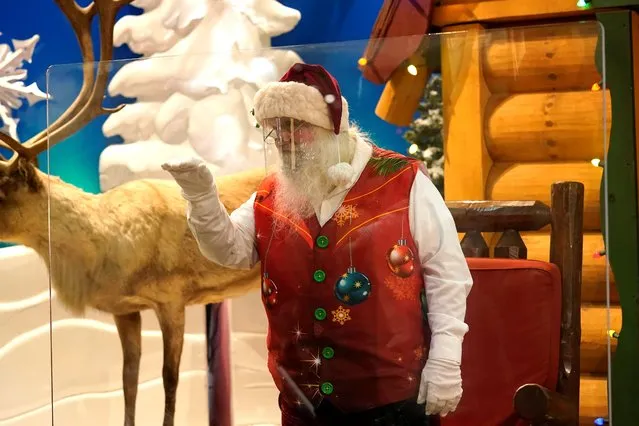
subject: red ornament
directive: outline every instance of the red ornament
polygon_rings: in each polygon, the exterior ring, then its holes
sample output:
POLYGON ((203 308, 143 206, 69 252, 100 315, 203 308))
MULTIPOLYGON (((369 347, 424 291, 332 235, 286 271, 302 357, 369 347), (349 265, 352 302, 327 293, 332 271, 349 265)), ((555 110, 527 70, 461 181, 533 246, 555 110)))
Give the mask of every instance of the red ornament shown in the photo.
POLYGON ((397 244, 390 248, 387 253, 387 263, 391 271, 396 275, 402 278, 406 278, 412 275, 414 271, 414 255, 411 249, 406 244, 406 240, 400 239, 397 244))
POLYGON ((261 289, 262 301, 266 308, 270 308, 274 307, 277 303, 278 290, 273 280, 269 279, 267 273, 265 273, 262 280, 261 289))

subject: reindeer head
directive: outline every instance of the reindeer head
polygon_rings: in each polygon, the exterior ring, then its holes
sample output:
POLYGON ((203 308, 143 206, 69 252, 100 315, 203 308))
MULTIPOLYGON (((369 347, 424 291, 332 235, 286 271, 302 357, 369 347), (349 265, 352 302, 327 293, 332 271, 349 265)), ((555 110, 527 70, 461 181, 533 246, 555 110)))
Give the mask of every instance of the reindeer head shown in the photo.
POLYGON ((23 158, 18 158, 10 169, 3 167, 6 163, 0 163, 0 241, 7 242, 22 242, 26 232, 35 232, 39 221, 46 230, 47 206, 47 197, 41 175, 31 161, 23 158))
POLYGON ((74 102, 51 124, 47 128, 24 143, 0 132, 0 146, 13 152, 9 159, 0 155, 0 241, 11 242, 24 242, 24 232, 42 232, 34 228, 37 223, 47 223, 47 207, 46 178, 36 167, 35 160, 38 154, 76 132, 98 116, 120 110, 124 105, 113 108, 106 108, 101 105, 108 79, 108 72, 113 51, 113 29, 118 10, 133 0, 96 0, 84 7, 79 6, 74 0, 54 0, 60 8, 70 23, 79 42, 84 66, 82 87, 74 102), (93 17, 98 17, 100 29, 100 62, 96 63, 91 29, 93 17))

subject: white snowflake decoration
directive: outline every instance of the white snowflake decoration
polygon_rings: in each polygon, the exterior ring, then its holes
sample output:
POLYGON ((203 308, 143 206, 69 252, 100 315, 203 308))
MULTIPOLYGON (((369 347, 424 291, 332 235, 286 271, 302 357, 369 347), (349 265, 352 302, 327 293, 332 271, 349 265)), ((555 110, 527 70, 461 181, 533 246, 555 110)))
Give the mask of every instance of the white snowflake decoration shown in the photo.
POLYGON ((25 87, 24 81, 27 77, 27 71, 22 68, 24 62, 31 63, 33 53, 36 45, 39 40, 39 35, 35 35, 28 40, 12 40, 13 49, 7 44, 0 44, 0 131, 9 135, 14 139, 19 140, 17 133, 18 119, 12 116, 12 112, 22 106, 23 100, 25 98, 30 106, 47 98, 46 94, 41 91, 35 82, 25 87))

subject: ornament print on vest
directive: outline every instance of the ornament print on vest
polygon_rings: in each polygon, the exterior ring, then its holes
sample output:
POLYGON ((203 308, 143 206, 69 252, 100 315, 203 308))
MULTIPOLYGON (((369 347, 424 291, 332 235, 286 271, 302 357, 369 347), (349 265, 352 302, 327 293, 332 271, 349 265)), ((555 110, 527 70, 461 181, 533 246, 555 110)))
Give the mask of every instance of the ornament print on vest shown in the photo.
POLYGON ((262 278, 261 289, 262 300, 264 305, 267 309, 271 309, 277 304, 278 290, 276 285, 273 280, 268 277, 268 273, 264 273, 262 278))
MULTIPOLYGON (((362 273, 357 271, 353 264, 352 247, 352 237, 349 237, 349 241, 348 245, 350 262, 346 272, 337 281, 334 288, 334 293, 337 299, 343 303, 349 305, 356 305, 365 301, 370 297, 372 289, 372 284, 368 277, 362 273)), ((353 217, 348 218, 351 226, 353 217)))
POLYGON ((414 271, 414 255, 411 249, 408 247, 405 239, 400 238, 396 244, 388 250, 386 258, 388 266, 393 273, 399 277, 404 278, 410 277, 414 271))
POLYGON ((415 258, 414 254, 408 245, 407 241, 404 237, 404 222, 402 219, 401 228, 401 234, 396 244, 389 248, 386 254, 386 262, 391 272, 384 280, 385 285, 390 289, 394 298, 401 301, 417 301, 418 293, 415 287, 416 280, 412 279, 415 269, 415 258))
POLYGON ((356 305, 366 300, 370 296, 371 290, 371 282, 365 275, 360 272, 356 271, 355 267, 352 266, 348 268, 346 273, 339 278, 335 286, 335 296, 342 302, 348 305, 356 305))

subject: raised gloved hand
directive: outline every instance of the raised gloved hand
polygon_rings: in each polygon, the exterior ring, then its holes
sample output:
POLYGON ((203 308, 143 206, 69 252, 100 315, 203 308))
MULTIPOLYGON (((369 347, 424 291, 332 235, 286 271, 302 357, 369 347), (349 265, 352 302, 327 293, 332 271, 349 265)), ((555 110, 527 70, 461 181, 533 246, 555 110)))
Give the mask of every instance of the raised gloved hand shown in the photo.
POLYGON ((176 182, 182 189, 182 193, 186 199, 193 199, 210 193, 213 188, 214 191, 214 179, 212 174, 203 160, 192 156, 191 158, 174 160, 164 163, 161 167, 172 175, 176 182))
POLYGON ((461 369, 459 364, 452 361, 441 359, 428 359, 422 373, 419 393, 417 402, 421 404, 426 403, 426 413, 430 415, 438 414, 444 416, 454 411, 457 407, 462 395, 462 388, 461 369))

